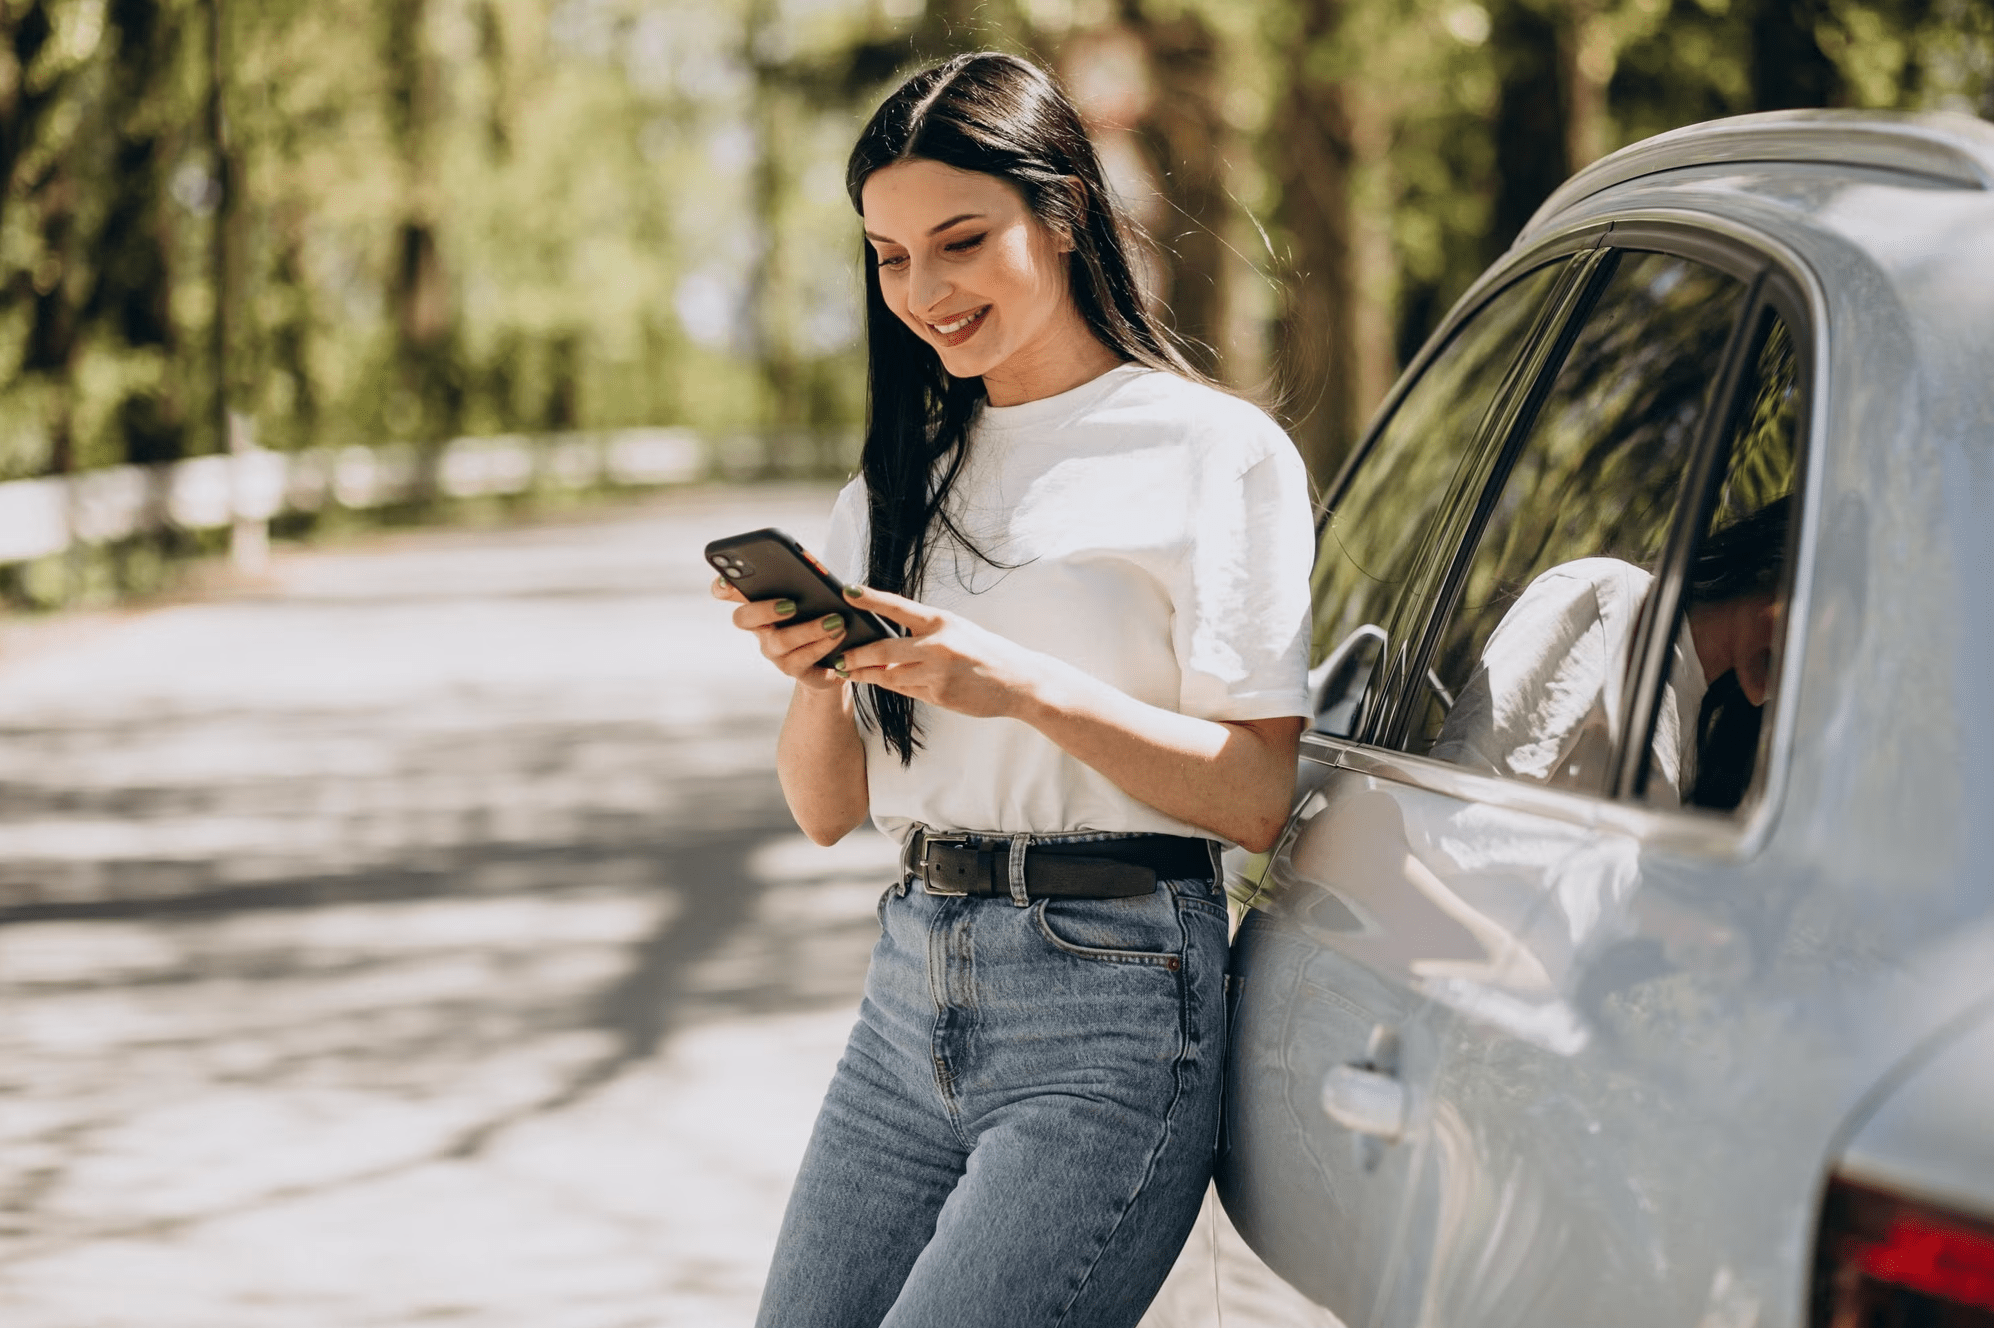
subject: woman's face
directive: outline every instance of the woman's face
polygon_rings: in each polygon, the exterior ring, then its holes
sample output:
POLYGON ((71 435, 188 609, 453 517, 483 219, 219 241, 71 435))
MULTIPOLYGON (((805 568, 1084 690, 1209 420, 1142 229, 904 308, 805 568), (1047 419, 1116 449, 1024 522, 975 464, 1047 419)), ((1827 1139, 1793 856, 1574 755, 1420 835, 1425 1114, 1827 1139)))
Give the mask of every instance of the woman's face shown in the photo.
POLYGON ((1071 300, 1064 255, 1070 247, 1031 214, 1017 188, 996 177, 914 158, 880 169, 867 179, 861 191, 864 228, 872 249, 885 302, 915 334, 934 347, 951 377, 983 377, 994 404, 1005 404, 1003 388, 1057 366, 1061 344, 1077 333, 1092 339, 1071 300))
POLYGON ((1690 610, 1689 625, 1707 681, 1714 681, 1728 671, 1734 671, 1741 691, 1750 704, 1762 707, 1768 696, 1781 619, 1781 604, 1770 594, 1752 594, 1724 601, 1696 605, 1690 610))
POLYGON ((1771 595, 1754 595, 1738 602, 1737 650, 1734 666, 1741 691, 1753 706, 1763 706, 1769 693, 1774 652, 1780 620, 1780 606, 1771 595))

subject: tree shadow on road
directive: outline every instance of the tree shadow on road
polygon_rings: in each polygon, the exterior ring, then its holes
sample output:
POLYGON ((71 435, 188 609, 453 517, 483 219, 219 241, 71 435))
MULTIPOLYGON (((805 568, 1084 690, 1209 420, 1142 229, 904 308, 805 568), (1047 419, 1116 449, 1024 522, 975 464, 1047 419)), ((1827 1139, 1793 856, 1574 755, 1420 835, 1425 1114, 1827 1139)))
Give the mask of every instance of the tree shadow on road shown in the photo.
MULTIPOLYGON (((12 858, 0 875, 0 1092, 29 1105, 31 1125, 0 1142, 26 1164, 0 1183, 0 1264, 107 1237, 143 1237, 485 1151, 510 1128, 570 1108, 652 1057, 688 1021, 852 1003, 874 931, 869 901, 884 880, 826 882, 837 907, 764 908, 779 883, 756 869, 757 855, 796 839, 770 769, 768 720, 720 717, 705 726, 532 724, 410 737, 366 774, 300 773, 217 783, 30 779, 20 804, 54 852, 12 858), (59 841, 63 824, 82 836, 120 815, 139 828, 122 853, 81 853, 59 841), (205 857, 183 843, 202 834, 243 839, 242 852, 205 857)), ((14 742, 147 744, 129 725, 103 731, 11 732, 14 742)), ((293 735, 379 734, 371 721, 303 715, 291 719, 293 735)))

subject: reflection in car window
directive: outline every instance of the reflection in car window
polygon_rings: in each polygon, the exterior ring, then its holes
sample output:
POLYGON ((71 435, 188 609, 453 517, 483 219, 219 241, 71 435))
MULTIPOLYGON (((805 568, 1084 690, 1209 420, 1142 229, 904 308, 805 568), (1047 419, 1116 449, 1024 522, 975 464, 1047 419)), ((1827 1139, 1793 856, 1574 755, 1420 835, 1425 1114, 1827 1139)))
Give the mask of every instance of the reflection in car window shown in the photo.
POLYGON ((1777 654, 1787 593, 1792 497, 1796 478, 1801 397, 1797 356, 1786 322, 1768 311, 1764 338, 1729 450, 1712 517, 1692 557, 1685 586, 1686 617, 1710 681, 1697 713, 1695 776, 1687 802, 1720 811, 1738 808, 1755 782, 1762 759, 1761 722, 1777 679, 1777 654))
POLYGON ((1531 325, 1564 265, 1563 260, 1533 270, 1492 297, 1456 334, 1402 400, 1346 488, 1324 528, 1312 581, 1316 609, 1312 653, 1318 730, 1345 735, 1355 731, 1369 677, 1422 540, 1531 325), (1323 669, 1342 646, 1342 670, 1323 669))
MULTIPOLYGON (((1625 253, 1575 341, 1487 519, 1433 655, 1409 740, 1410 748, 1490 773, 1594 791, 1605 788, 1619 736, 1628 656, 1727 340, 1739 315, 1744 286, 1729 276, 1691 260, 1655 253, 1625 253)), ((1668 680, 1670 693, 1656 726, 1650 790, 1660 800, 1678 798, 1694 759, 1681 736, 1693 727, 1704 688, 1686 635, 1668 680)))

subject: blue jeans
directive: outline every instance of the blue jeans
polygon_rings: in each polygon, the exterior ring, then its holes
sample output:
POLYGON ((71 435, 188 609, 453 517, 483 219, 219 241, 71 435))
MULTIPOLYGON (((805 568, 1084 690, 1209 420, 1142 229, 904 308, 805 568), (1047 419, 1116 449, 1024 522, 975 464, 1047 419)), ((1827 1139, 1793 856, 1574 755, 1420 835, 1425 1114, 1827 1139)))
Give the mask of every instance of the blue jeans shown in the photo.
POLYGON ((765 1328, 1103 1328, 1137 1324, 1188 1237, 1212 1169, 1224 1053, 1227 926, 1223 891, 1214 881, 1165 881, 1149 896, 1102 900, 939 897, 903 883, 887 891, 859 1017, 822 1108, 786 1213, 758 1321, 765 1328))

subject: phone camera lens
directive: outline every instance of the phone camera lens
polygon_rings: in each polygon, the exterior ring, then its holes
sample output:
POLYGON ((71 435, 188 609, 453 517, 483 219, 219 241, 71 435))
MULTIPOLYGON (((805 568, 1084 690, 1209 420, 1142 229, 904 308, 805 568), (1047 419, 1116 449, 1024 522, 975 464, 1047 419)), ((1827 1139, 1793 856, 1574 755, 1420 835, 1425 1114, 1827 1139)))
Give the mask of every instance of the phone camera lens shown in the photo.
POLYGON ((744 570, 738 566, 734 565, 723 565, 721 568, 722 574, 731 579, 739 579, 745 574, 744 570))

